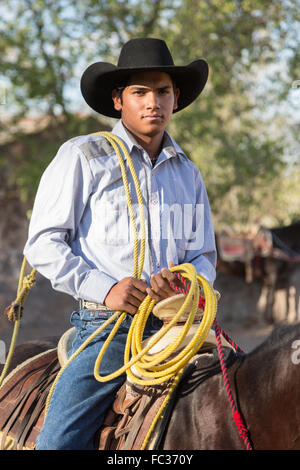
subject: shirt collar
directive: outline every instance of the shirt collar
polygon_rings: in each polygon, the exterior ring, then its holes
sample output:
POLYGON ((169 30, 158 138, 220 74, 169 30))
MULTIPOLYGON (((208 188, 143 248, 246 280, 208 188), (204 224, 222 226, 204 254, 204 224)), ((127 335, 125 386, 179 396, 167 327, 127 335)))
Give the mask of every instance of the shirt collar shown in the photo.
MULTIPOLYGON (((134 147, 139 149, 144 150, 140 144, 138 144, 133 135, 126 129, 121 120, 119 120, 113 128, 112 133, 119 137, 123 140, 127 147, 130 155, 134 147)), ((162 150, 160 156, 163 152, 165 159, 171 158, 180 155, 185 155, 183 151, 171 136, 165 131, 162 150)))

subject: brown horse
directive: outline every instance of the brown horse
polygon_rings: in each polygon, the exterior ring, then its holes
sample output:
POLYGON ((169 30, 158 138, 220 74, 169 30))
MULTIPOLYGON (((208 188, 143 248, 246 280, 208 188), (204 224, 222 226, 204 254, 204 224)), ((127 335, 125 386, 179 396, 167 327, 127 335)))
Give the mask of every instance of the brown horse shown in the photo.
MULTIPOLYGON (((247 426, 254 449, 282 449, 287 450, 300 449, 300 324, 283 327, 277 327, 267 340, 260 346, 250 353, 237 359, 229 370, 229 377, 235 400, 247 426)), ((177 403, 172 415, 163 444, 164 449, 222 449, 234 450, 243 449, 244 445, 235 427, 221 374, 217 374, 201 383, 197 378, 196 370, 181 387, 177 403)))
MULTIPOLYGON (((266 341, 250 353, 243 355, 235 355, 228 364, 228 374, 235 402, 247 426, 252 444, 254 449, 280 449, 289 450, 300 449, 300 324, 277 327, 266 341)), ((245 448, 243 441, 239 435, 233 419, 217 355, 211 355, 209 359, 200 356, 193 369, 178 388, 176 400, 170 419, 159 446, 167 450, 239 450, 245 448)), ((32 356, 56 346, 56 339, 49 339, 45 341, 28 343, 17 347, 13 367, 32 356)))
POLYGON ((288 226, 280 227, 276 227, 268 230, 262 227, 258 233, 256 243, 259 243, 260 238, 267 234, 271 235, 272 243, 273 255, 260 258, 261 267, 263 274, 263 281, 267 291, 266 305, 264 315, 264 320, 268 323, 276 323, 273 310, 274 306, 276 289, 288 289, 290 286, 290 279, 293 272, 300 262, 300 220, 288 226), (278 256, 274 255, 277 249, 278 256))

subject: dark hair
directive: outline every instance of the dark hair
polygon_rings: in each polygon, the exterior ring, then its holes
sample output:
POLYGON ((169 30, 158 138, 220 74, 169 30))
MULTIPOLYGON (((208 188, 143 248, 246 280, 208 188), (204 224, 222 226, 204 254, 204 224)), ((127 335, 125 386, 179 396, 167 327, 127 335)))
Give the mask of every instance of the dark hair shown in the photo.
POLYGON ((123 101, 122 94, 125 88, 125 86, 119 86, 116 88, 116 92, 119 99, 120 97, 121 103, 123 106, 123 101))
MULTIPOLYGON (((121 84, 114 89, 116 89, 117 95, 120 99, 121 100, 121 104, 123 105, 122 94, 127 85, 129 81, 130 76, 129 76, 124 79, 122 84, 121 84)), ((176 82, 173 76, 169 74, 170 78, 171 78, 174 92, 175 92, 176 88, 176 82)))

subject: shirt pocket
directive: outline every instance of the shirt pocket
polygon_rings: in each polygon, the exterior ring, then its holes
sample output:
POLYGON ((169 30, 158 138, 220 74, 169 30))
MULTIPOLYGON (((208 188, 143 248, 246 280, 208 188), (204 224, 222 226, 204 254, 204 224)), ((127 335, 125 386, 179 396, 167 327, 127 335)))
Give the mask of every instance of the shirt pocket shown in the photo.
MULTIPOLYGON (((95 201, 94 213, 96 214, 96 225, 95 227, 97 240, 101 245, 110 246, 125 246, 133 243, 133 235, 132 224, 124 187, 122 183, 118 183, 103 193, 99 199, 95 201)), ((131 182, 129 182, 129 189, 131 197, 131 205, 136 226, 138 227, 138 206, 136 202, 136 197, 132 194, 133 189, 131 182)))
POLYGON ((201 235, 200 232, 203 222, 203 204, 197 203, 196 196, 196 188, 194 183, 193 174, 191 174, 189 178, 190 184, 186 184, 182 181, 175 186, 176 202, 180 208, 178 211, 179 216, 177 222, 177 236, 176 243, 181 261, 184 259, 186 251, 189 249, 190 243, 201 235))

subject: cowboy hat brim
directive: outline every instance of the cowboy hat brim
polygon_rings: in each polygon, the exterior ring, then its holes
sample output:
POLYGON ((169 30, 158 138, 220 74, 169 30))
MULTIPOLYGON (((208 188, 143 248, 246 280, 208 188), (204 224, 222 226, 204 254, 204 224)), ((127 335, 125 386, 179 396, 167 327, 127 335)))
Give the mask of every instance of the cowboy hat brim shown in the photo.
POLYGON ((133 73, 153 70, 168 73, 175 80, 176 86, 181 91, 178 100, 178 106, 174 113, 183 109, 193 102, 199 95, 203 89, 207 81, 208 75, 208 65, 206 61, 202 59, 198 59, 185 66, 166 66, 144 67, 130 67, 122 68, 106 62, 97 62, 89 66, 82 75, 80 87, 83 96, 88 105, 97 112, 108 117, 117 118, 121 118, 121 113, 114 108, 112 97, 112 92, 116 87, 121 86, 122 82, 133 73))

